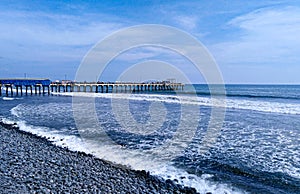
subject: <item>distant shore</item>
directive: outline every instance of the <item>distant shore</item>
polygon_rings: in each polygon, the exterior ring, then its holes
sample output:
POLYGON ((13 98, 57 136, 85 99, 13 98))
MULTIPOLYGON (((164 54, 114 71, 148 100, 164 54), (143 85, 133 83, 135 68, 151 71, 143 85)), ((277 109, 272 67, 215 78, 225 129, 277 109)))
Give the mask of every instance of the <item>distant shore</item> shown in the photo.
POLYGON ((0 178, 1 192, 8 193, 58 193, 62 192, 71 193, 196 193, 196 189, 180 186, 169 180, 165 181, 144 171, 136 171, 115 165, 96 158, 94 156, 79 152, 74 152, 67 149, 55 146, 45 138, 41 138, 26 132, 20 131, 16 125, 11 125, 0 122, 0 151, 1 149, 0 178))

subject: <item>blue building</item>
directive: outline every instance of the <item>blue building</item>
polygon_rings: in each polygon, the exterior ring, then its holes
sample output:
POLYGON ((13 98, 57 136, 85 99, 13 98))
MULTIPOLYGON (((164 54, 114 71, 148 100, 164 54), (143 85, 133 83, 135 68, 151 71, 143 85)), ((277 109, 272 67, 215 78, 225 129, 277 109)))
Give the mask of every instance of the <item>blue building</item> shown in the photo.
POLYGON ((32 91, 34 87, 35 91, 35 94, 39 93, 40 94, 45 93, 45 89, 47 89, 49 95, 50 93, 50 89, 49 89, 51 82, 49 79, 0 79, 0 97, 2 94, 2 87, 4 86, 6 89, 6 95, 8 96, 9 89, 12 96, 13 94, 13 88, 17 89, 16 90, 16 93, 18 96, 19 92, 19 88, 22 96, 22 87, 24 86, 26 90, 26 95, 28 92, 28 88, 32 96, 33 91, 32 91))
POLYGON ((49 79, 0 79, 0 84, 3 85, 8 84, 16 86, 33 86, 37 85, 48 86, 52 83, 51 82, 49 79))

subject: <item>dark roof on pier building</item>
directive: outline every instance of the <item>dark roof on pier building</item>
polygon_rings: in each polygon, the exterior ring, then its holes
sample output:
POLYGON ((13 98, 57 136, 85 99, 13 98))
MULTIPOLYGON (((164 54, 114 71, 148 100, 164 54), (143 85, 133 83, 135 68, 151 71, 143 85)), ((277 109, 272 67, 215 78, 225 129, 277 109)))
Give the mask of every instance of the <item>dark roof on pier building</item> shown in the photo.
POLYGON ((7 78, 9 79, 0 79, 0 84, 4 85, 5 84, 9 84, 19 86, 27 86, 40 84, 45 86, 49 86, 51 83, 52 82, 48 79, 41 78, 37 79, 33 79, 29 78, 28 79, 24 78, 25 79, 21 79, 15 78, 17 79, 11 78, 7 78))

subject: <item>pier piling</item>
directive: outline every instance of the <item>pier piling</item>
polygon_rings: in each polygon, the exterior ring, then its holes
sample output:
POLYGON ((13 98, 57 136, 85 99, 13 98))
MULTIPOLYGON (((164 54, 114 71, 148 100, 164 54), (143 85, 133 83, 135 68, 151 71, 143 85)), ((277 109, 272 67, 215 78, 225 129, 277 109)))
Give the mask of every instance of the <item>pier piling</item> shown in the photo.
POLYGON ((162 82, 143 83, 127 82, 114 82, 116 83, 108 82, 107 83, 103 82, 52 82, 48 79, 0 79, 0 95, 2 95, 2 88, 4 87, 6 90, 6 96, 9 96, 9 91, 12 97, 13 95, 13 87, 16 91, 16 95, 19 95, 19 88, 20 90, 20 95, 23 95, 23 86, 25 86, 26 95, 28 95, 28 89, 30 89, 30 94, 33 95, 33 86, 35 95, 48 94, 49 95, 54 92, 83 92, 106 93, 113 92, 120 93, 154 91, 170 91, 175 90, 184 89, 184 84, 180 83, 162 82))

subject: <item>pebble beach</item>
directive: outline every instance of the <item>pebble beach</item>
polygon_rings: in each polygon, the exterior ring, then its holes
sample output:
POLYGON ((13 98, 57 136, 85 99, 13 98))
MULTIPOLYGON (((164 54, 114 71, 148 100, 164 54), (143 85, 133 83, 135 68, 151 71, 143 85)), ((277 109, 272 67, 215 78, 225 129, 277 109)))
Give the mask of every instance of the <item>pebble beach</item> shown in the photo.
POLYGON ((71 151, 65 148, 58 147, 54 145, 45 138, 38 137, 32 134, 26 132, 20 131, 16 125, 0 123, 0 148, 1 152, 0 159, 0 193, 196 193, 196 189, 180 186, 170 180, 165 180, 151 175, 145 171, 136 171, 104 161, 84 153, 71 151))

